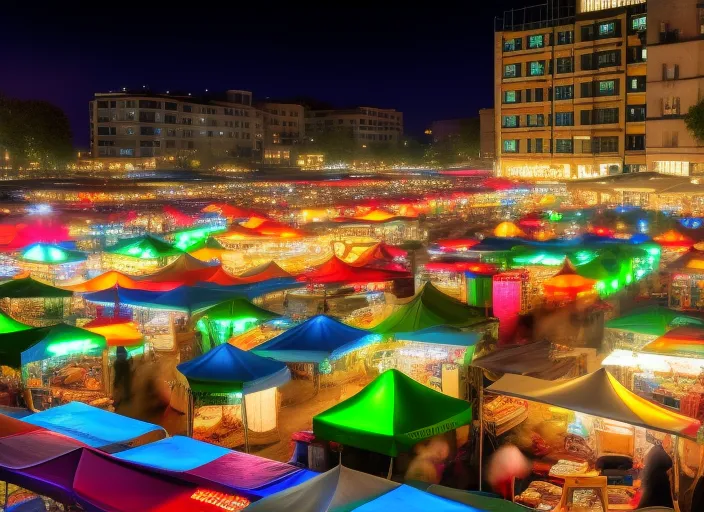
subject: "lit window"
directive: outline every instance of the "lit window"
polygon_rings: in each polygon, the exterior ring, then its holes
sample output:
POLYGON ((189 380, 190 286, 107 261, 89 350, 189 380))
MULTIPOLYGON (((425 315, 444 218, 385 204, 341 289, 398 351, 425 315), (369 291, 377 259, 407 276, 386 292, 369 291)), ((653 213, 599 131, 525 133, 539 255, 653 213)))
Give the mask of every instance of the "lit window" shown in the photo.
POLYGON ((503 143, 503 151, 507 153, 514 153, 518 151, 518 141, 514 139, 515 140, 504 140, 503 143))
POLYGON ((530 76, 541 76, 545 74, 545 61, 534 61, 529 63, 529 72, 530 76))
POLYGON ((544 36, 542 35, 532 35, 528 37, 528 45, 530 49, 541 48, 545 47, 544 46, 544 36))
POLYGON ((504 66, 504 77, 509 78, 511 78, 519 76, 518 71, 519 68, 517 64, 510 64, 504 66))
POLYGON ((505 91, 504 96, 504 102, 507 103, 515 103, 518 101, 517 98, 517 91, 505 91))
POLYGON ((611 22, 600 23, 598 26, 598 31, 599 37, 609 37, 615 35, 615 22, 611 21, 611 22))
POLYGON ((643 16, 634 17, 632 20, 632 29, 635 31, 642 31, 646 30, 647 22, 647 16, 643 15, 643 16))

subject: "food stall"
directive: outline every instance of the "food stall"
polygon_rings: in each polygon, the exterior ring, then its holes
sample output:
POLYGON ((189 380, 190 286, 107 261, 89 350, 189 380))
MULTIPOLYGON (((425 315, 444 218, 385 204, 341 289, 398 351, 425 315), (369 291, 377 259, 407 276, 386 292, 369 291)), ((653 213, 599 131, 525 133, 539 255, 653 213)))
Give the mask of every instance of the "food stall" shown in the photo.
POLYGON ((114 270, 135 276, 152 273, 174 261, 183 254, 181 250, 161 239, 151 235, 145 235, 140 237, 124 239, 102 252, 103 260, 102 265, 105 270, 114 270))
MULTIPOLYGON (((656 444, 667 444, 670 437, 674 446, 675 494, 677 498, 681 443, 696 443, 701 426, 700 422, 657 405, 629 391, 603 368, 590 374, 567 381, 552 382, 525 376, 506 374, 487 388, 482 415, 482 426, 518 408, 523 408, 528 412, 510 429, 492 441, 498 444, 512 443, 532 459, 532 481, 526 489, 516 489, 515 501, 531 507, 546 510, 562 510, 563 496, 574 483, 573 478, 607 477, 597 480, 606 484, 607 506, 601 510, 631 510, 638 507, 640 476, 646 454, 656 444)), ((589 496, 584 496, 580 506, 587 506, 595 501, 589 496)))
POLYGON ((665 267, 670 276, 668 290, 668 306, 674 309, 685 310, 704 310, 704 244, 700 243, 665 267))
POLYGON ((18 269, 44 282, 55 284, 71 282, 85 277, 87 256, 81 252, 67 249, 61 246, 51 244, 37 243, 24 248, 15 255, 15 263, 18 269))
POLYGON ((177 368, 187 381, 190 391, 190 402, 188 420, 189 433, 192 437, 230 448, 243 447, 248 453, 252 445, 267 445, 280 440, 278 428, 278 414, 280 401, 278 387, 289 381, 291 374, 286 364, 243 351, 227 343, 216 347, 205 354, 185 363, 180 364, 177 368))
POLYGON ((53 324, 61 321, 72 313, 73 307, 73 291, 55 287, 36 280, 30 277, 14 279, 0 284, 0 309, 12 317, 24 323, 34 326, 43 326, 53 324))

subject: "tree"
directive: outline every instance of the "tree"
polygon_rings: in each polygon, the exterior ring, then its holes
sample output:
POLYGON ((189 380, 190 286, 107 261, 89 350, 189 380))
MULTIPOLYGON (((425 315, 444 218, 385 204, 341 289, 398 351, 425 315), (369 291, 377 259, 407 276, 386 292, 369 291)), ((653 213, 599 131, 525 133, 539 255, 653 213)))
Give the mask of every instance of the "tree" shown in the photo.
POLYGON ((42 168, 62 168, 73 158, 72 136, 68 119, 61 109, 47 102, 32 100, 21 100, 0 96, 0 148, 9 152, 11 164, 16 168, 25 168, 34 163, 42 168))
POLYGON ((704 98, 702 101, 692 106, 684 117, 685 124, 692 135, 700 142, 704 143, 704 98))

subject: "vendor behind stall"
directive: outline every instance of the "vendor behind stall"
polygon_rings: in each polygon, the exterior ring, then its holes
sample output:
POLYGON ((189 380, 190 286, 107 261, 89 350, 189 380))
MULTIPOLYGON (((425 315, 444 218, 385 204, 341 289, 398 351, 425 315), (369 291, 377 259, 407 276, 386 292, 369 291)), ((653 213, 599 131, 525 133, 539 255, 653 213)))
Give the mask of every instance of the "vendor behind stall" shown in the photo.
POLYGON ((643 493, 638 508, 641 509, 649 507, 673 507, 673 503, 670 483, 668 472, 673 467, 673 462, 667 451, 672 445, 670 436, 666 436, 663 441, 662 445, 655 445, 647 453, 644 463, 644 467, 642 475, 642 483, 643 493))

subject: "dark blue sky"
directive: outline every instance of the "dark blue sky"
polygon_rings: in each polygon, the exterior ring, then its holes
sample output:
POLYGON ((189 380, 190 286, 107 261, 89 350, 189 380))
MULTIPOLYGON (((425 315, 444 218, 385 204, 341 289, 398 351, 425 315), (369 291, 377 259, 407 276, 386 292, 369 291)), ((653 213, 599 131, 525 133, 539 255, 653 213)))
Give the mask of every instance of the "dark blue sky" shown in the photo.
POLYGON ((24 9, 18 5, 3 5, 0 24, 0 93, 15 97, 48 100, 64 109, 71 121, 76 147, 86 148, 89 140, 88 103, 94 92, 146 85, 155 90, 178 89, 196 92, 231 88, 252 90, 256 98, 306 96, 339 105, 368 105, 395 108, 404 112, 406 132, 419 136, 432 120, 477 115, 477 110, 493 104, 493 18, 508 7, 525 5, 520 0, 495 0, 491 2, 466 2, 463 9, 428 5, 416 10, 408 3, 399 7, 373 7, 278 8, 276 2, 219 7, 213 2, 191 3, 190 9, 178 9, 179 3, 142 4, 108 3, 70 8, 64 3, 24 9))

